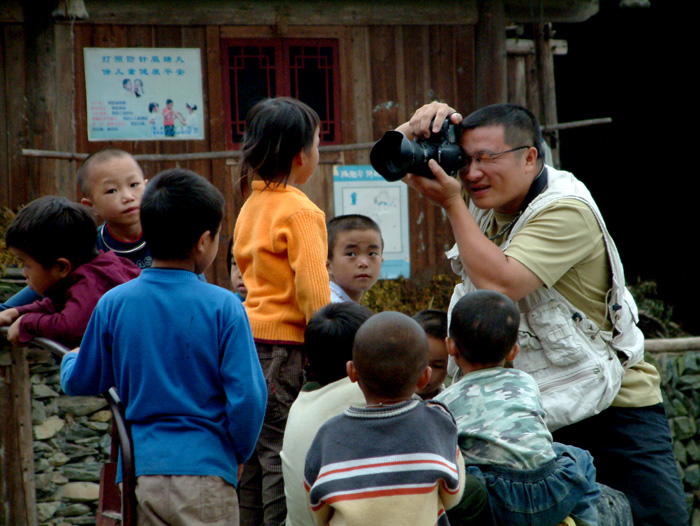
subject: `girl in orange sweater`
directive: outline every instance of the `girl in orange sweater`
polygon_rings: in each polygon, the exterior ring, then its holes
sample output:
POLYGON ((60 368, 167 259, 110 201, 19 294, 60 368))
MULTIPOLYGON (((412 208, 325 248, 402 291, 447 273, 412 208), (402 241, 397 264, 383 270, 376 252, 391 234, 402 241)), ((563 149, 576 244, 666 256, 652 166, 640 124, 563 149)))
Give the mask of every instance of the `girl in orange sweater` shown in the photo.
POLYGON ((330 302, 329 280, 325 265, 327 256, 327 238, 324 213, 293 185, 305 184, 318 166, 319 118, 315 111, 298 100, 281 97, 260 101, 248 113, 240 166, 243 181, 252 181, 252 192, 239 212, 234 231, 234 254, 248 292, 245 305, 268 388, 268 399, 265 420, 253 457, 246 463, 240 485, 241 525, 279 525, 285 521, 286 509, 280 454, 288 410, 302 386, 304 358, 303 347, 305 326, 314 312, 330 302))

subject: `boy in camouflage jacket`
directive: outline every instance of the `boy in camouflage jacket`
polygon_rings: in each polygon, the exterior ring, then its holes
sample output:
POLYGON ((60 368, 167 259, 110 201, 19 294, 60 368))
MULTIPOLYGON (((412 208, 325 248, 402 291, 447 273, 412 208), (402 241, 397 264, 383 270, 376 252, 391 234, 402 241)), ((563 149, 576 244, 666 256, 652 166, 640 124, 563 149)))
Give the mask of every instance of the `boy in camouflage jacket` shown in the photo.
POLYGON ((465 376, 434 399, 447 405, 457 421, 460 447, 468 472, 478 477, 486 485, 496 524, 508 524, 512 526, 538 524, 555 526, 570 516, 579 525, 591 526, 599 524, 595 503, 600 494, 591 455, 587 451, 553 442, 546 425, 538 385, 531 376, 521 371, 505 367, 506 362, 513 361, 519 350, 517 339, 520 316, 515 304, 501 293, 480 289, 462 297, 453 310, 446 346, 465 376))

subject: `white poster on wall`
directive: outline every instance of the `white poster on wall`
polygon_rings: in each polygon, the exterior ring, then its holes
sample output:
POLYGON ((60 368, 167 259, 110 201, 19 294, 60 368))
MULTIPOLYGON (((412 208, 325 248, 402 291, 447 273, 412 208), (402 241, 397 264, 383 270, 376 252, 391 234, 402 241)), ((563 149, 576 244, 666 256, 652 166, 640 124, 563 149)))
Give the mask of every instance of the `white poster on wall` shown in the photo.
POLYGON ((336 216, 348 214, 360 214, 372 218, 380 227, 385 246, 383 253, 384 260, 381 271, 380 279, 394 279, 400 276, 410 278, 410 256, 408 210, 408 186, 399 182, 387 182, 369 165, 335 165, 333 169, 334 191, 334 203, 336 216))
POLYGON ((204 140, 202 80, 200 52, 199 48, 84 48, 88 137, 88 141, 128 140, 204 140))

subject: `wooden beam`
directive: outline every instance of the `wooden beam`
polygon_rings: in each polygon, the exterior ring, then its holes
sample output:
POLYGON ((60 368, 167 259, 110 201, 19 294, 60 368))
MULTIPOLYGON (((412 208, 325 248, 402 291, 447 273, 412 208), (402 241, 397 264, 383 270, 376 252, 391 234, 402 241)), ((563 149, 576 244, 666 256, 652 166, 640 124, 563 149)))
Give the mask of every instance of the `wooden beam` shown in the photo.
MULTIPOLYGON (((522 55, 535 54, 535 41, 528 39, 513 39, 506 39, 506 48, 508 55, 522 55)), ((556 39, 550 39, 549 43, 553 55, 566 55, 568 52, 568 43, 566 40, 556 39)))
POLYGON ((124 2, 120 0, 86 0, 85 4, 90 17, 85 23, 179 25, 266 25, 272 26, 301 25, 307 26, 328 25, 356 26, 409 24, 432 25, 439 19, 441 24, 474 24, 477 18, 476 1, 410 0, 406 2, 396 2, 392 0, 310 0, 302 1, 280 0, 252 0, 232 2, 223 2, 215 0, 198 0, 195 8, 190 0, 174 0, 155 2, 124 2))
POLYGON ((700 337, 690 337, 686 338, 662 339, 645 339, 645 351, 654 353, 675 352, 696 351, 700 350, 700 337))
POLYGON ((571 22, 582 22, 588 19, 599 11, 599 0, 570 0, 566 1, 556 0, 539 0, 535 2, 528 0, 505 0, 505 12, 507 17, 511 22, 518 23, 571 22))

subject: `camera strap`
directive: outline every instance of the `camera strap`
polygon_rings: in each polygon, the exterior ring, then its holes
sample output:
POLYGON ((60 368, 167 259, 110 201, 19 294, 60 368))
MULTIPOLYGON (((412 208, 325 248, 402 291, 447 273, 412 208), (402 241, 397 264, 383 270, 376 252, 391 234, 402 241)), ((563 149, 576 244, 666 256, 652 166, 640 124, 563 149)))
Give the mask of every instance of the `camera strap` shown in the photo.
POLYGON ((548 176, 546 167, 543 163, 543 168, 533 181, 518 212, 515 216, 500 232, 489 238, 490 241, 494 241, 508 232, 522 215, 532 201, 546 188, 548 181, 548 176))

